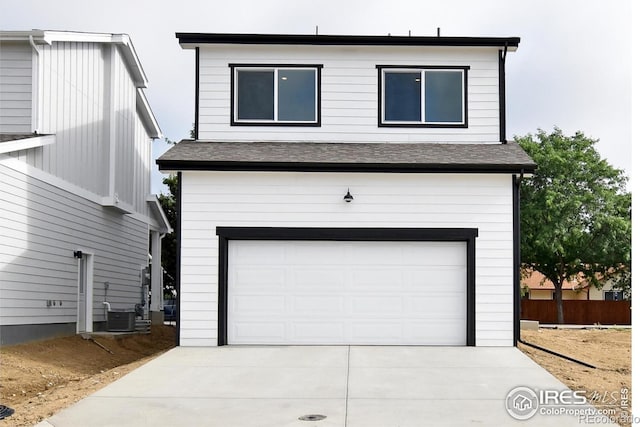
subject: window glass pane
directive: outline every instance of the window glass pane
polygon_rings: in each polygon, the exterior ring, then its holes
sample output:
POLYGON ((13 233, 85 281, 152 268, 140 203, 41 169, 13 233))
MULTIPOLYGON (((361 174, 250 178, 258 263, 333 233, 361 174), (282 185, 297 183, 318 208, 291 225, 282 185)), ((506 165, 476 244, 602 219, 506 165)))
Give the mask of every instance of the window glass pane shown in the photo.
POLYGON ((310 70, 302 69, 300 70, 278 70, 278 120, 285 121, 316 121, 316 70, 310 70))
POLYGON ((463 73, 454 71, 426 71, 425 100, 425 113, 427 122, 450 122, 459 123, 463 122, 463 94, 462 83, 463 73))
POLYGON ((242 120, 274 120, 274 92, 273 71, 265 71, 239 70, 237 74, 237 119, 242 120))
POLYGON ((421 75, 417 72, 384 72, 384 121, 421 121, 420 81, 421 75))

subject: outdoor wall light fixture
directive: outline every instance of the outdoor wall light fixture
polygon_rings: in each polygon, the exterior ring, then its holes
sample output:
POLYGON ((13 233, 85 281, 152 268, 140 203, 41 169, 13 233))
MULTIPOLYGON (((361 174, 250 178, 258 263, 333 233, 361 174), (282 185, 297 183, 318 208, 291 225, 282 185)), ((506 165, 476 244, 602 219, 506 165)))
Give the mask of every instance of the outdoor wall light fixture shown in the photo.
POLYGON ((354 199, 352 195, 350 193, 349 188, 348 190, 343 199, 344 199, 345 202, 350 203, 354 199))
POLYGON ((74 258, 78 259, 80 259, 84 256, 83 255, 82 251, 75 251, 73 252, 74 258))

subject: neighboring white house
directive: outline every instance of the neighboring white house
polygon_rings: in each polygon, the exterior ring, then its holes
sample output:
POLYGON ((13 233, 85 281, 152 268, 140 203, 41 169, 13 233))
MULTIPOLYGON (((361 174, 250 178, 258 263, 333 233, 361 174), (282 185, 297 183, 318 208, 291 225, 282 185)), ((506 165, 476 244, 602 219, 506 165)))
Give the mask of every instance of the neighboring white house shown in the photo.
POLYGON ((148 82, 129 37, 122 34, 102 34, 33 30, 35 31, 0 31, 0 336, 2 345, 59 335, 105 329, 107 301, 112 310, 133 310, 143 299, 143 269, 149 265, 150 249, 152 257, 152 312, 162 312, 160 250, 161 238, 170 228, 156 197, 150 194, 151 143, 162 135, 143 91, 148 82))
POLYGON ((518 337, 519 259, 519 183, 523 176, 534 172, 535 164, 518 145, 505 140, 505 57, 517 48, 520 38, 216 34, 177 33, 181 47, 196 51, 196 140, 183 140, 157 160, 162 171, 179 173, 179 343, 186 346, 210 346, 230 344, 342 344, 512 346, 518 337))

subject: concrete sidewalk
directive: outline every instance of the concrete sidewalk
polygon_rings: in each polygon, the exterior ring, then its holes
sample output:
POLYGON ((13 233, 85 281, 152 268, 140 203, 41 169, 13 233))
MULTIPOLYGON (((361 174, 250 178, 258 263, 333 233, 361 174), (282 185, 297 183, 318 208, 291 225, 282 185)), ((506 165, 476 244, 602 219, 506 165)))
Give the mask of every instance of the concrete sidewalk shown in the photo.
POLYGON ((69 408, 40 423, 38 427, 107 426, 171 426, 272 427, 395 426, 418 427, 422 426, 501 425, 563 426, 580 425, 578 417, 536 414, 528 421, 516 421, 505 410, 505 397, 516 386, 526 386, 532 389, 564 390, 565 386, 515 348, 445 347, 370 347, 362 346, 246 347, 227 346, 216 348, 175 348, 69 408), (327 418, 317 421, 303 421, 298 418, 306 415, 322 415, 327 418))

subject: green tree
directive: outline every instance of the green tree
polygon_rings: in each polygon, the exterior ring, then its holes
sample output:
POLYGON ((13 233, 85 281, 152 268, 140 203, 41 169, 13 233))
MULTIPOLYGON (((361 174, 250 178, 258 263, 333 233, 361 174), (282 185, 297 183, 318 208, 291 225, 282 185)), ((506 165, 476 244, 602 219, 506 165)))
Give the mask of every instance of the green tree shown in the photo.
POLYGON ((168 186, 170 194, 160 194, 158 197, 160 204, 173 230, 171 233, 165 235, 162 241, 162 265, 164 272, 163 280, 164 286, 163 290, 166 300, 174 297, 176 290, 176 278, 177 271, 176 264, 177 260, 176 253, 177 246, 176 237, 177 213, 176 208, 177 175, 171 175, 162 179, 163 183, 168 186))
POLYGON ((588 138, 579 131, 573 136, 566 136, 556 127, 550 135, 539 129, 535 136, 530 135, 514 138, 539 166, 533 178, 523 179, 521 187, 521 256, 523 267, 537 270, 546 276, 554 285, 558 324, 564 323, 561 284, 582 272, 589 283, 600 289, 606 280, 623 277, 630 272, 631 232, 631 195, 626 190, 627 178, 621 170, 615 168, 599 156, 595 148, 596 140, 588 138))

